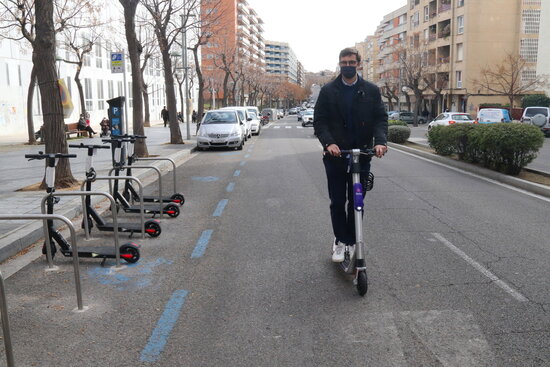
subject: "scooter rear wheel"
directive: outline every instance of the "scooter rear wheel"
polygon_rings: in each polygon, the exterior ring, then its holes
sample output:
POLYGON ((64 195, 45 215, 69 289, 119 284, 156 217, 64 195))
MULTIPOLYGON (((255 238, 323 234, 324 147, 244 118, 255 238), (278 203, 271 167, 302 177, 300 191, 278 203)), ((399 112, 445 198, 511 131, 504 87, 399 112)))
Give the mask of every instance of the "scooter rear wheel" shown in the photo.
POLYGON ((179 206, 175 204, 168 204, 164 209, 169 216, 174 218, 179 216, 180 213, 179 206))
POLYGON ((368 283, 367 274, 365 270, 363 270, 358 272, 357 279, 357 290, 360 296, 364 296, 367 292, 368 288, 368 283))
POLYGON ((135 245, 125 244, 120 247, 120 253, 122 258, 128 263, 136 263, 140 258, 140 254, 139 250, 135 245), (131 257, 127 256, 131 254, 131 257))
POLYGON ((182 205, 185 203, 185 199, 184 195, 179 193, 176 193, 171 196, 172 201, 173 200, 175 200, 179 201, 179 204, 182 205))
POLYGON ((161 227, 159 223, 155 221, 152 220, 145 223, 145 232, 151 237, 158 237, 161 233, 161 227))

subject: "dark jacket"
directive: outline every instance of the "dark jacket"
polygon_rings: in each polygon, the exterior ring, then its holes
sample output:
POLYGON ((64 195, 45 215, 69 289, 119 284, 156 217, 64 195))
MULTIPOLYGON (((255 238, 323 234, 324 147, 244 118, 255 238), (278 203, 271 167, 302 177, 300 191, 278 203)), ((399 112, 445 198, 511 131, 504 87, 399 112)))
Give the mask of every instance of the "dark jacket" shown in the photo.
POLYGON ((341 95, 343 84, 341 74, 336 79, 322 87, 315 106, 314 115, 314 128, 315 134, 324 148, 335 143, 340 149, 363 148, 371 148, 375 145, 383 145, 387 144, 388 117, 381 99, 379 88, 375 85, 359 77, 357 84, 357 91, 354 96, 352 108, 352 117, 355 128, 357 142, 359 146, 352 147, 348 137, 345 119, 346 114, 344 102, 341 95))

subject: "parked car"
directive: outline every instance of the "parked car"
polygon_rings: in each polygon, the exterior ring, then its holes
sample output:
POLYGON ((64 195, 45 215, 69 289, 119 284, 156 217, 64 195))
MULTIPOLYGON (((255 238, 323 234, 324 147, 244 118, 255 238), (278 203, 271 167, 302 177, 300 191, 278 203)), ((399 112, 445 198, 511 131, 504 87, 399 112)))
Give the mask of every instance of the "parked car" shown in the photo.
POLYGON ((248 140, 252 135, 251 117, 250 117, 248 112, 247 107, 235 106, 226 106, 228 107, 223 107, 222 110, 235 110, 238 114, 240 118, 244 123, 246 128, 245 140, 248 140))
POLYGON ((303 114, 304 114, 307 109, 303 109, 299 111, 298 110, 297 117, 297 121, 302 121, 303 114))
POLYGON ((295 115, 298 111, 299 110, 295 107, 291 108, 290 108, 288 113, 290 114, 288 115, 295 115))
MULTIPOLYGON (((414 123, 414 119, 415 115, 413 112, 401 111, 400 112, 394 113, 392 115, 393 119, 399 120, 410 124, 414 123)), ((426 123, 427 122, 424 116, 418 116, 417 119, 417 123, 422 124, 426 123)))
POLYGON ((550 136, 550 108, 546 107, 526 107, 523 112, 521 122, 538 126, 545 135, 550 136))
POLYGON ((249 118, 251 118, 250 122, 251 126, 251 131, 252 135, 256 135, 259 136, 261 131, 261 127, 262 125, 260 119, 256 113, 252 111, 249 111, 248 114, 249 118))
POLYGON ((454 112, 446 112, 440 114, 432 121, 428 124, 428 131, 435 126, 447 126, 460 123, 477 123, 476 120, 466 113, 454 112))
POLYGON ((284 118, 284 111, 282 109, 278 109, 277 112, 277 118, 280 119, 284 118))
POLYGON ((478 123, 492 123, 507 122, 511 122, 509 111, 507 109, 489 108, 479 109, 477 116, 478 123))
POLYGON ((254 106, 246 106, 246 109, 250 112, 254 112, 258 118, 259 117, 261 116, 259 109, 257 108, 259 107, 254 106))
POLYGON ((399 111, 389 111, 387 113, 388 115, 388 119, 391 120, 397 120, 399 117, 399 111))
POLYGON ((305 110, 302 116, 302 126, 304 127, 309 126, 313 126, 314 114, 314 110, 312 109, 309 109, 305 110))
POLYGON ((245 133, 244 122, 239 118, 238 113, 234 110, 213 110, 207 112, 202 119, 198 133, 197 140, 197 149, 200 150, 212 148, 220 148, 224 147, 242 150, 245 140, 245 133))
POLYGON ((261 113, 262 116, 268 116, 268 122, 271 121, 275 121, 277 118, 277 114, 276 109, 270 108, 264 108, 261 113))

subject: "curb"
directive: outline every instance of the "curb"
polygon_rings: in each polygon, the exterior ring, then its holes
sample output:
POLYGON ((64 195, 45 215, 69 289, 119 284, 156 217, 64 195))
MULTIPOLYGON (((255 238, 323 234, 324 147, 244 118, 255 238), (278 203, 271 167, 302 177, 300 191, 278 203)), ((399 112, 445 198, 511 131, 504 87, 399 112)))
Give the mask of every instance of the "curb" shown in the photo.
POLYGON ((394 143, 387 143, 393 149, 409 153, 449 166, 456 168, 481 176, 527 191, 546 197, 550 198, 550 187, 528 181, 515 177, 507 175, 481 167, 476 166, 468 163, 441 156, 421 150, 394 143))
MULTIPOLYGON (((24 250, 36 242, 44 238, 44 231, 41 221, 28 221, 30 222, 10 232, 5 236, 0 239, 0 263, 24 250)), ((61 205, 57 206, 55 213, 64 216, 73 221, 78 217, 82 215, 81 201, 80 196, 76 198, 71 198, 61 205)), ((157 181, 157 173, 152 170, 141 170, 141 169, 132 174, 139 179, 145 187, 157 181)), ((178 167, 184 163, 192 157, 193 149, 186 149, 164 156, 173 159, 178 167)), ((172 169, 171 163, 164 161, 152 162, 151 166, 157 167, 163 174, 172 169)), ((100 191, 109 192, 108 183, 100 183, 93 189, 100 191)), ((92 197, 92 205, 96 205, 108 201, 106 197, 92 197)), ((73 223, 76 230, 80 229, 80 223, 73 223)), ((173 178, 167 177, 170 186, 173 178)))

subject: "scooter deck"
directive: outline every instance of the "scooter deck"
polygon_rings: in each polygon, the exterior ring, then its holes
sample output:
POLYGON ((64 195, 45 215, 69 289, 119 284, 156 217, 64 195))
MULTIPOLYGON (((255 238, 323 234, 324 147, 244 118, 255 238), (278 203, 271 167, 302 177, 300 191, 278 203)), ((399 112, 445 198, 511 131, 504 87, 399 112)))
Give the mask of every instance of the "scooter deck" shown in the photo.
MULTIPOLYGON (((182 203, 178 200, 175 200, 168 196, 164 197, 162 197, 162 202, 165 203, 169 203, 180 204, 182 203)), ((158 197, 152 196, 143 196, 143 202, 153 202, 157 203, 159 202, 158 197)))
MULTIPOLYGON (((120 232, 129 233, 127 232, 136 233, 142 233, 142 228, 140 223, 117 223, 118 225, 118 231, 120 232)), ((97 226, 98 230, 103 231, 108 231, 113 232, 115 227, 114 223, 110 223, 108 222, 101 226, 97 226)))
MULTIPOLYGON (((154 205, 150 206, 144 205, 143 209, 143 213, 146 214, 160 214, 160 210, 158 209, 158 205, 154 205)), ((127 213, 141 213, 141 211, 140 206, 129 206, 127 207, 123 207, 123 210, 127 213)), ((163 208, 163 214, 171 214, 169 209, 163 208)))
MULTIPOLYGON (((108 246, 100 246, 96 247, 88 246, 78 246, 78 257, 97 258, 115 258, 116 255, 114 246, 106 247, 108 246)), ((62 253, 66 256, 72 256, 72 249, 68 250, 62 250, 62 253)))

